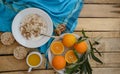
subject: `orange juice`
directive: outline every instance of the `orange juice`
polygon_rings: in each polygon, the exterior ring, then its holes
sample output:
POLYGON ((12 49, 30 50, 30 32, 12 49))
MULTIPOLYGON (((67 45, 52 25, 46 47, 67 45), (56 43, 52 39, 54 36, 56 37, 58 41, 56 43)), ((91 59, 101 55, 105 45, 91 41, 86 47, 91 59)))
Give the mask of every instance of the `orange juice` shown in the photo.
POLYGON ((28 63, 32 66, 37 66, 40 62, 41 60, 39 55, 35 54, 31 54, 28 58, 28 63))

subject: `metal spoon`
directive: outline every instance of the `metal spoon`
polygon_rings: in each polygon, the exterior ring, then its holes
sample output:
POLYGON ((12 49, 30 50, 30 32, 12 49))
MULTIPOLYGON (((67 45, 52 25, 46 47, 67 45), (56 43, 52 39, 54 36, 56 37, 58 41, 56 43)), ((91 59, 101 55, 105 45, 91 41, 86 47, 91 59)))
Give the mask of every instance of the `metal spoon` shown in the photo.
POLYGON ((60 36, 53 36, 45 34, 39 34, 42 35, 53 38, 57 39, 55 38, 60 38, 60 36))
MULTIPOLYGON (((43 35, 51 38, 57 39, 61 39, 61 37, 59 36, 53 36, 46 34, 41 34, 43 33, 39 34, 39 35, 43 35)), ((36 38, 31 38, 33 39, 31 40, 36 40, 36 38)), ((38 39, 42 37, 40 36, 38 37, 37 38, 38 39)))

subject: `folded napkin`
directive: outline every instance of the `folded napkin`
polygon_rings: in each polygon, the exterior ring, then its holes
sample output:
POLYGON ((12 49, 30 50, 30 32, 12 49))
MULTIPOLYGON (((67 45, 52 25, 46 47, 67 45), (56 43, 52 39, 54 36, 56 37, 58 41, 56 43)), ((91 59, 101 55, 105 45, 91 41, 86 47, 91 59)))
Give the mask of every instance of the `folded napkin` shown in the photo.
MULTIPOLYGON (((77 24, 77 19, 82 8, 83 4, 83 0, 0 0, 0 31, 4 32, 8 31, 11 32, 11 27, 14 16, 20 11, 26 8, 32 7, 39 8, 43 10, 49 14, 49 15, 52 19, 54 27, 55 28, 60 24, 65 24, 67 28, 68 33, 69 32, 73 32, 77 24)), ((41 53, 45 53, 53 39, 50 39, 46 44, 40 47, 39 48, 39 49, 41 53)))

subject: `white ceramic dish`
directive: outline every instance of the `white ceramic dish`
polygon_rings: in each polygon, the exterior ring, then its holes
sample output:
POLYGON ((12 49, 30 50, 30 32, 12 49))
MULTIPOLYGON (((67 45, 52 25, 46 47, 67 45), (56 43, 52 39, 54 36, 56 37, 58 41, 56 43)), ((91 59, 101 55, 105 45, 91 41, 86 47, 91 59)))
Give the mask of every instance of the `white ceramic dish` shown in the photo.
MULTIPOLYGON (((48 50, 48 57, 50 65, 54 68, 54 70, 60 74, 64 74, 65 69, 60 70, 56 70, 52 65, 52 60, 54 56, 54 54, 52 54, 51 50, 50 52, 50 47, 48 50)), ((54 41, 53 39, 53 43, 55 41, 59 41, 60 40, 61 42, 61 39, 55 39, 54 41)), ((66 34, 63 34, 59 37, 62 38, 63 38, 64 35, 69 33, 64 33, 66 34)), ((72 34, 76 36, 76 38, 79 38, 81 36, 74 34, 72 34)), ((66 51, 63 52, 66 52, 68 48, 65 48, 66 51)), ((64 53, 63 54, 64 56, 64 53)))
POLYGON ((51 37, 44 36, 40 36, 34 39, 30 39, 28 40, 21 35, 20 30, 21 29, 19 29, 21 25, 19 24, 23 21, 22 20, 26 15, 31 14, 37 14, 41 16, 42 18, 43 16, 43 18, 47 24, 47 32, 45 32, 49 35, 52 35, 53 31, 53 24, 51 19, 47 13, 40 9, 36 8, 29 8, 25 9, 19 12, 15 17, 12 24, 12 31, 13 35, 17 42, 26 47, 30 48, 34 48, 39 47, 45 44, 50 38, 51 37))

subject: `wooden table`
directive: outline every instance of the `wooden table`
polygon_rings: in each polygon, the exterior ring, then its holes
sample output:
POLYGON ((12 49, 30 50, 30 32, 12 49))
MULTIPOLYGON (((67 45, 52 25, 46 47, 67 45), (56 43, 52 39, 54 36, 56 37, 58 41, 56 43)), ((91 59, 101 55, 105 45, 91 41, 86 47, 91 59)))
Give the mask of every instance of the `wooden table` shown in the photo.
MULTIPOLYGON (((99 35, 102 34, 102 38, 103 37, 101 41, 100 40, 101 44, 99 47, 99 49, 102 53, 102 57, 99 57, 103 60, 104 64, 103 65, 96 63, 93 61, 91 61, 91 62, 93 69, 93 74, 120 74, 120 0, 85 0, 85 3, 82 11, 79 18, 78 19, 78 24, 74 33, 81 35, 81 29, 84 28, 86 32, 90 37, 94 37, 99 35)), ((23 60, 16 60, 13 56, 13 50, 16 46, 20 45, 19 44, 15 42, 13 45, 9 46, 5 46, 0 43, 0 74, 27 74, 27 71, 28 67, 26 64, 25 59, 23 60)), ((44 63, 46 59, 44 59, 44 61, 41 67, 38 68, 33 70, 30 74, 54 74, 56 73, 50 66, 48 70, 45 70, 45 63, 44 63)))

